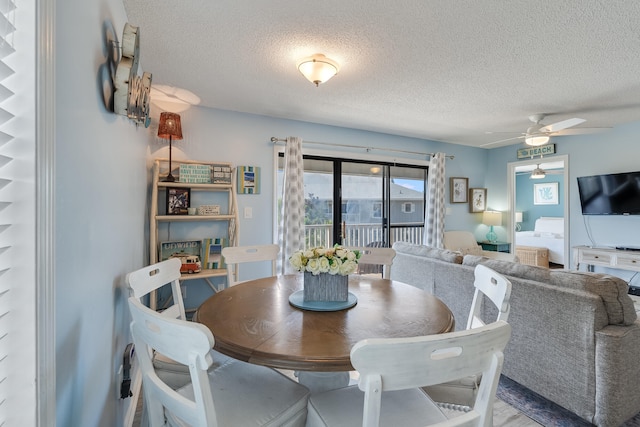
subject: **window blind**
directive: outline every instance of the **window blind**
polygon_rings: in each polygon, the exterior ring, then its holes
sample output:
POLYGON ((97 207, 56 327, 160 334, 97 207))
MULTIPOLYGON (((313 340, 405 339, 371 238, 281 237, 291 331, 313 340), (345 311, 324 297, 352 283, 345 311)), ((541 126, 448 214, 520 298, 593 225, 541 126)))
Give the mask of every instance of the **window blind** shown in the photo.
POLYGON ((5 80, 15 73, 13 69, 6 64, 5 59, 15 52, 12 37, 15 30, 14 21, 14 13, 15 5, 13 0, 0 0, 0 426, 5 425, 10 412, 7 402, 10 391, 11 382, 9 376, 16 370, 10 366, 9 351, 12 347, 9 343, 11 338, 12 320, 10 311, 11 305, 11 281, 3 278, 12 266, 12 258, 11 249, 14 244, 12 240, 11 233, 6 231, 12 226, 11 215, 6 214, 13 201, 10 183, 14 180, 9 166, 12 160, 11 151, 7 149, 7 144, 14 138, 7 130, 5 125, 14 117, 8 106, 7 100, 15 94, 5 86, 5 80))

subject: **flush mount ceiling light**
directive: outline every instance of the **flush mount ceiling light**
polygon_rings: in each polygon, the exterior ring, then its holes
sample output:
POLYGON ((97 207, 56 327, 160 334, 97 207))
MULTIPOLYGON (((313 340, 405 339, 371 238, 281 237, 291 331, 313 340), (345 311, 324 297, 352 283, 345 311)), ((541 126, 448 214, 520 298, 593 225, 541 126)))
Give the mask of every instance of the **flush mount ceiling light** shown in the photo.
POLYGON ((315 54, 310 57, 305 58, 298 62, 298 70, 311 82, 318 86, 318 85, 327 81, 335 75, 337 74, 339 67, 336 62, 328 58, 323 54, 315 54))

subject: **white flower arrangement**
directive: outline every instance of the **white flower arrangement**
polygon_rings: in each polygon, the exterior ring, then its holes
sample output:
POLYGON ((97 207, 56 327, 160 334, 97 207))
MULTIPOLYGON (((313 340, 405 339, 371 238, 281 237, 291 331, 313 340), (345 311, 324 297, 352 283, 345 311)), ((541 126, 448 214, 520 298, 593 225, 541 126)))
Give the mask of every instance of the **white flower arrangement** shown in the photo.
POLYGON ((315 275, 322 273, 328 273, 332 275, 340 275, 344 276, 354 273, 357 269, 358 260, 361 256, 360 251, 347 249, 339 245, 336 245, 332 248, 317 247, 295 252, 289 259, 290 264, 299 272, 309 272, 315 275))

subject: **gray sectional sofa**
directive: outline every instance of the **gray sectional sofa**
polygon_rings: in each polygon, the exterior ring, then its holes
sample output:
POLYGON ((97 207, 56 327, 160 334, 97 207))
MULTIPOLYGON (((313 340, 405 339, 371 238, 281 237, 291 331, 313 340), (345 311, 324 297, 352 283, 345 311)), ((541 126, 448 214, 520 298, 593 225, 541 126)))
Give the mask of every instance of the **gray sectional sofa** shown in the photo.
MULTIPOLYGON (((628 286, 622 279, 602 274, 548 269, 470 255, 463 255, 452 251, 398 242, 393 245, 396 252, 390 278, 424 289, 440 298, 454 313, 457 329, 465 328, 474 290, 473 284, 475 264, 482 263, 507 276, 512 284, 510 322, 512 328, 512 337, 505 351, 504 375, 598 426, 618 426, 640 412, 640 325, 632 301, 627 294, 628 286)), ((487 316, 496 316, 487 305, 487 316)))

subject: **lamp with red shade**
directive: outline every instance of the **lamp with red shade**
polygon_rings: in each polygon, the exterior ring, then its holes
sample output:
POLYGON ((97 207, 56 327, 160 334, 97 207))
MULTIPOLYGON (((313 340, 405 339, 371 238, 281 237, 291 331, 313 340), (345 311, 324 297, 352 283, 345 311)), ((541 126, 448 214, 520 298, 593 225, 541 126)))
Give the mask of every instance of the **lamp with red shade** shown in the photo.
POLYGON ((169 139, 169 173, 164 182, 175 182, 175 179, 171 172, 172 170, 172 140, 183 140, 181 125, 181 119, 179 114, 168 112, 162 112, 160 116, 158 131, 158 137, 164 139, 169 139))

